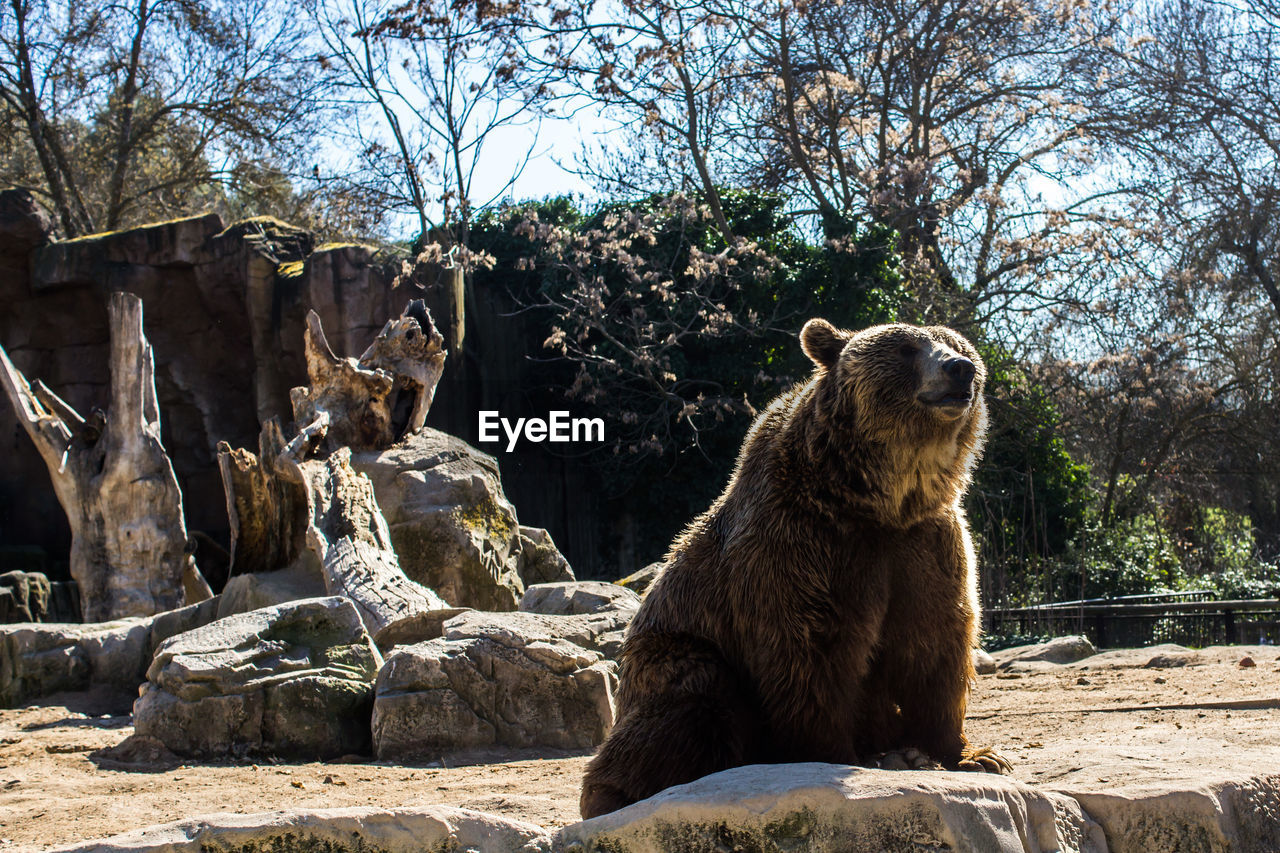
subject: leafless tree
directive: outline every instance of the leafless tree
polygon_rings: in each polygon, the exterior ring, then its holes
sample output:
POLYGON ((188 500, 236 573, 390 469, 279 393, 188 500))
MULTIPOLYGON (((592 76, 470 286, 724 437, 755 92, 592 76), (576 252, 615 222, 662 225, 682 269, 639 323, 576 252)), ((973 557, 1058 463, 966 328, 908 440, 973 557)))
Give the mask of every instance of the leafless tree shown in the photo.
POLYGON ((566 80, 576 84, 578 97, 594 101, 612 130, 582 159, 583 172, 604 182, 612 192, 639 195, 657 191, 695 192, 707 207, 720 232, 730 243, 737 239, 723 209, 721 194, 725 177, 717 168, 727 145, 724 123, 734 79, 741 70, 739 41, 728 22, 700 0, 624 0, 603 14, 587 3, 555 22, 565 41, 563 52, 554 57, 566 70, 566 80))
POLYGON ((9 129, 7 154, 0 166, 0 182, 29 189, 53 209, 65 236, 77 236, 215 205, 219 188, 233 183, 236 166, 247 161, 286 163, 308 147, 320 82, 306 49, 307 33, 296 16, 275 0, 135 0, 123 4, 101 0, 8 0, 0 11, 0 116, 9 129))
POLYGON ((635 184, 673 174, 716 211, 718 186, 775 189, 794 198, 794 214, 813 218, 823 239, 839 240, 870 222, 895 228, 917 298, 917 316, 965 324, 1017 319, 1022 311, 1091 304, 1112 284, 1090 273, 1122 252, 1125 232, 1136 224, 1121 203, 1127 189, 1091 179, 1100 166, 1084 98, 1098 85, 1096 55, 1117 25, 1113 13, 1047 0, 875 0, 863 3, 763 3, 756 0, 688 0, 679 3, 623 4, 616 19, 602 20, 575 59, 581 85, 651 141, 630 152, 635 184))
POLYGON ((1149 175, 1144 191, 1175 231, 1173 236, 1190 251, 1184 261, 1204 274, 1225 276, 1242 297, 1249 290, 1259 291, 1280 317, 1280 110, 1280 20, 1273 5, 1259 0, 1239 4, 1169 0, 1155 6, 1149 17, 1132 23, 1131 50, 1113 53, 1114 82, 1096 109, 1114 140, 1132 151, 1149 175))
POLYGON ((533 65, 524 61, 524 40, 530 31, 528 19, 546 10, 535 3, 468 3, 422 0, 402 4, 380 0, 318 0, 310 5, 334 80, 346 103, 360 111, 346 139, 355 155, 336 179, 363 185, 389 215, 406 214, 413 218, 423 243, 433 242, 466 255, 469 229, 476 211, 504 197, 535 150, 531 135, 511 134, 511 130, 538 122, 558 72, 555 63, 533 65), (481 183, 487 184, 484 197, 477 197, 481 183), (490 182, 495 174, 503 176, 496 186, 490 182))

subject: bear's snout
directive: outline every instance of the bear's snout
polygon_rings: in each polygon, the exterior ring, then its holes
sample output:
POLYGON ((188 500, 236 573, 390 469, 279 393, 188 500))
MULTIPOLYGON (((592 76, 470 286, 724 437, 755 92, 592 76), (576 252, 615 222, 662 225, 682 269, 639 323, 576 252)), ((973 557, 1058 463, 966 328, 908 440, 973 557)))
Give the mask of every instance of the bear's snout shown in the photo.
POLYGON ((973 386, 977 371, 976 365, 972 360, 944 347, 935 346, 921 372, 921 379, 916 399, 929 408, 944 414, 948 419, 959 417, 968 407, 972 401, 974 392, 973 386))
POLYGON ((953 387, 958 390, 963 389, 968 389, 972 382, 976 371, 975 365, 969 359, 958 356, 944 362, 941 369, 951 380, 953 387))

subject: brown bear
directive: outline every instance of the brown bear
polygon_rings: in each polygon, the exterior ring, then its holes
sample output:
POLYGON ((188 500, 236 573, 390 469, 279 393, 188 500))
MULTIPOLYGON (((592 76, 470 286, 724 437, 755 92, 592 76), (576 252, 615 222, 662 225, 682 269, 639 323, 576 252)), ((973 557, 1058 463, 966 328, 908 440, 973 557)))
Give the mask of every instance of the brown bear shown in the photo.
POLYGON ((914 764, 934 761, 948 768, 1002 772, 1009 765, 993 751, 969 747, 963 727, 978 628, 975 556, 961 502, 983 443, 986 415, 982 393, 986 370, 973 345, 951 329, 892 324, 850 333, 814 318, 801 331, 801 345, 816 367, 810 379, 777 398, 751 426, 725 492, 677 538, 628 632, 622 655, 618 720, 586 772, 580 806, 584 819, 612 811, 676 784, 743 764, 815 761, 855 764, 892 752, 914 764))

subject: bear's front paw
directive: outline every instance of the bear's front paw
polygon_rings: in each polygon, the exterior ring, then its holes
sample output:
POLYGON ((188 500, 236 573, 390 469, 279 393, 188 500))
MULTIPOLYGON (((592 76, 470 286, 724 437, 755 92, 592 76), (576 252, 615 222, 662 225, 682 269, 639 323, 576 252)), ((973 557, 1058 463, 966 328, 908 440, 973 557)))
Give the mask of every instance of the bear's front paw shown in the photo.
POLYGON ((897 770, 940 770, 944 768, 926 754, 915 748, 906 749, 889 751, 876 756, 874 760, 876 767, 884 769, 897 770))
POLYGON ((957 767, 958 770, 965 771, 1004 774, 1012 772, 1012 766, 1008 760, 991 748, 971 748, 964 749, 957 767))

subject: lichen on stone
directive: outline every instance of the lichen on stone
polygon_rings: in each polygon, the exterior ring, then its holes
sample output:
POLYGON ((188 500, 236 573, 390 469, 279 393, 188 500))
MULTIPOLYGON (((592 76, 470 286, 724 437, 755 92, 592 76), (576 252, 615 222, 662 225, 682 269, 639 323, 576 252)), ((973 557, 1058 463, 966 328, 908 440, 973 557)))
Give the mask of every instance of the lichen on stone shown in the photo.
POLYGON ((295 278, 300 276, 304 273, 306 265, 305 261, 300 260, 281 263, 277 268, 277 276, 280 278, 295 278))

